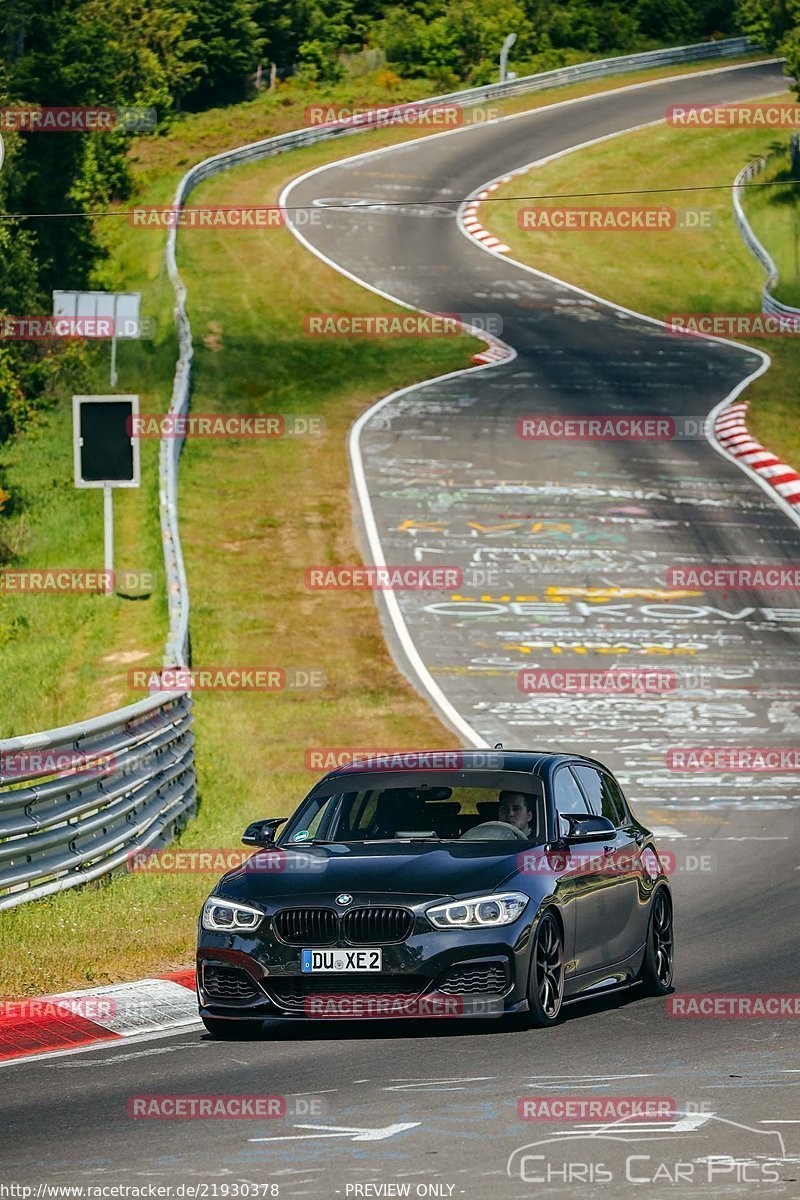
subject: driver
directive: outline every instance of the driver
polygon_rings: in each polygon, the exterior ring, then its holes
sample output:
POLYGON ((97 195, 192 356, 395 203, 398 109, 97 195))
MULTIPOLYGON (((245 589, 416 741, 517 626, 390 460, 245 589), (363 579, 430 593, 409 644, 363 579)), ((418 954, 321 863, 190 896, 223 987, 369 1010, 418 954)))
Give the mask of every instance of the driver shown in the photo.
POLYGON ((508 823, 519 829, 528 837, 532 837, 535 825, 534 797, 521 792, 509 790, 503 790, 499 793, 498 820, 508 823))

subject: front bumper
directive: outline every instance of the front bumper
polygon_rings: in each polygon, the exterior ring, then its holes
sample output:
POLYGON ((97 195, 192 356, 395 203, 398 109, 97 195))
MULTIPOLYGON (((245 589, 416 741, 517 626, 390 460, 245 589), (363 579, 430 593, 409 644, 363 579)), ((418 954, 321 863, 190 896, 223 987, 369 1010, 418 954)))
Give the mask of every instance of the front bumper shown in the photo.
MULTIPOLYGON (((302 947, 285 944, 273 935, 270 928, 247 935, 201 931, 197 957, 197 986, 201 1014, 206 1017, 250 1020, 276 1018, 300 1020, 358 1018, 490 1016, 527 1010, 527 988, 533 919, 526 913, 513 925, 472 930, 437 930, 416 928, 404 942, 382 946, 383 970, 374 974, 302 974, 300 964, 302 947)), ((355 948, 339 942, 339 949, 355 948)))

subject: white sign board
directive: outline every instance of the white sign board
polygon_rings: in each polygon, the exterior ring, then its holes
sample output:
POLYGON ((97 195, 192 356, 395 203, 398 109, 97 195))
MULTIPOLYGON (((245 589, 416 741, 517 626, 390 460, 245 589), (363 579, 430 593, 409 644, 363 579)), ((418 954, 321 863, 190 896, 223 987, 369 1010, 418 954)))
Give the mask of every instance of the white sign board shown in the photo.
POLYGON ((141 334, 140 303, 140 293, 133 292, 119 293, 99 291, 67 291, 53 290, 53 315, 72 317, 103 317, 112 320, 114 337, 126 339, 138 339, 141 334))

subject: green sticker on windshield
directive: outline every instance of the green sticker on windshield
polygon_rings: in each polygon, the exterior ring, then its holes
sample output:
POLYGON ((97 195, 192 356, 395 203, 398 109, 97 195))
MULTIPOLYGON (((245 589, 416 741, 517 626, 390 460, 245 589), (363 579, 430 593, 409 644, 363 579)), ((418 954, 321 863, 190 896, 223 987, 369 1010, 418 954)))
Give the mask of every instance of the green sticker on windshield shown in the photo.
POLYGON ((302 841, 308 839, 309 835, 309 830, 300 830, 294 834, 292 840, 295 841, 302 841))

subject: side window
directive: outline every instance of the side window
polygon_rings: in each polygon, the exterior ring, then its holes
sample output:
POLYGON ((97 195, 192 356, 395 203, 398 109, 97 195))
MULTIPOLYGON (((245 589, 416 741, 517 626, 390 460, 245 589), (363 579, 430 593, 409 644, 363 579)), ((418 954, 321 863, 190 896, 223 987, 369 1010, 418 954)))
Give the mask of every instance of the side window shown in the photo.
POLYGON ((608 819, 617 827, 621 826, 626 820, 625 808, 618 788, 610 776, 591 767, 583 765, 574 765, 573 769, 587 795, 590 807, 594 815, 602 816, 608 819))
POLYGON ((333 801, 331 797, 317 797, 306 805, 302 815, 292 817, 281 833, 281 841, 292 844, 295 840, 302 841, 312 839, 319 833, 320 827, 324 819, 329 816, 332 810, 333 801))
POLYGON ((609 775, 602 773, 604 789, 604 796, 608 797, 609 802, 618 814, 615 824, 622 826, 626 825, 631 819, 627 804, 618 783, 609 775))
POLYGON ((589 815, 585 798, 574 777, 568 767, 561 767, 554 776, 554 797, 556 810, 559 816, 559 836, 565 836, 568 831, 568 823, 561 818, 567 815, 589 815))
POLYGON ((315 837, 318 833, 324 816, 329 814, 332 801, 321 805, 319 810, 308 823, 307 830, 311 838, 315 837))

